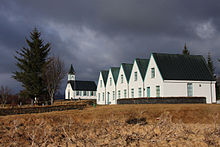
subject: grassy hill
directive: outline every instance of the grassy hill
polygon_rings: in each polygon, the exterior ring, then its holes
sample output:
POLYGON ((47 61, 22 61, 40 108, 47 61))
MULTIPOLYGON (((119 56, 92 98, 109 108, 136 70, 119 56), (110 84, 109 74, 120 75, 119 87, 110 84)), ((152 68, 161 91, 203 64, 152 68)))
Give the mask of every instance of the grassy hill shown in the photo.
POLYGON ((220 105, 196 104, 155 104, 153 105, 147 104, 141 105, 118 105, 90 107, 83 110, 56 111, 48 113, 2 116, 0 118, 0 144, 4 146, 67 146, 65 145, 72 146, 174 146, 178 145, 193 146, 206 146, 211 145, 216 146, 220 146, 220 105))

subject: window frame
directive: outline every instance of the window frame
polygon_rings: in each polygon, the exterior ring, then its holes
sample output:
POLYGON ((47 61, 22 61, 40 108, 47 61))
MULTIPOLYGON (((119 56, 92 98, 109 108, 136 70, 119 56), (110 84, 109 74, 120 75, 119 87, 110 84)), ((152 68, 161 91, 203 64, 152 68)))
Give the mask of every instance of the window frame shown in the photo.
POLYGON ((141 97, 142 93, 142 88, 138 88, 138 97, 141 97))
POLYGON ((137 81, 137 72, 138 71, 134 72, 134 81, 137 81))
POLYGON ((151 68, 151 78, 155 78, 155 68, 153 68, 155 67, 151 68))
POLYGON ((187 83, 187 97, 192 97, 193 95, 193 84, 191 83, 187 83))
POLYGON ((160 85, 156 86, 156 97, 160 97, 160 86, 158 86, 160 85))

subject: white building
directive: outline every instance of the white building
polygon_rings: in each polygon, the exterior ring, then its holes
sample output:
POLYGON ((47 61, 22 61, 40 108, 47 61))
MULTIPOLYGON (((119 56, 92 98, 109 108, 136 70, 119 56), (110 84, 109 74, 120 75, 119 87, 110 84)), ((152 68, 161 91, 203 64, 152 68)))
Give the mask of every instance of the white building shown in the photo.
POLYGON ((106 71, 104 70, 100 72, 98 81, 97 90, 98 91, 97 94, 97 103, 100 104, 107 104, 106 99, 106 84, 109 72, 110 71, 106 71))
POLYGON ((147 59, 135 59, 133 65, 130 77, 129 84, 130 98, 136 98, 145 97, 145 91, 144 80, 148 64, 149 60, 147 59))
POLYGON ((116 102, 117 100, 116 99, 117 95, 118 93, 119 95, 120 98, 120 91, 119 94, 117 91, 117 86, 116 88, 117 84, 116 86, 117 83, 119 71, 120 68, 118 67, 111 67, 109 70, 109 72, 106 84, 106 104, 115 104, 118 102, 116 102))
POLYGON ((150 60, 146 74, 145 81, 144 80, 146 91, 146 97, 179 97, 177 96, 185 97, 206 97, 206 103, 216 103, 216 97, 215 84, 216 82, 208 68, 205 60, 203 56, 195 55, 190 55, 170 54, 152 53, 150 59, 150 60))
POLYGON ((129 83, 131 72, 133 65, 133 64, 122 63, 120 67, 117 83, 117 90, 118 96, 117 94, 117 99, 124 98, 128 98, 130 97, 129 90, 129 83))
POLYGON ((96 89, 97 89, 96 85, 94 81, 80 81, 75 79, 75 72, 72 65, 71 66, 68 75, 68 80, 65 92, 65 99, 73 99, 71 100, 78 99, 96 99, 96 89))
MULTIPOLYGON (((109 72, 106 83, 104 100, 102 101, 98 99, 97 102, 99 104, 116 104, 116 100, 120 98, 128 98, 151 97, 206 97, 206 103, 216 103, 216 98, 215 81, 208 68, 205 60, 202 56, 194 55, 167 54, 154 53, 150 55, 150 60, 146 59, 135 59, 132 66, 132 70, 127 75, 124 69, 125 65, 124 62, 121 66, 119 71, 113 73, 112 69, 109 70, 109 72), (117 81, 113 75, 116 75, 117 81)), ((103 93, 102 88, 97 88, 97 93, 103 93)), ((100 73, 98 85, 102 82, 102 78, 100 73)))

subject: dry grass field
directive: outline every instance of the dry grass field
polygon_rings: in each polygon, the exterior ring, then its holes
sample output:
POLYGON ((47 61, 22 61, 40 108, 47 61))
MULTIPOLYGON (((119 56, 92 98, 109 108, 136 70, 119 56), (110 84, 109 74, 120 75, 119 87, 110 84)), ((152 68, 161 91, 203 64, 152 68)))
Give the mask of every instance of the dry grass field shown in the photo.
POLYGON ((116 105, 106 106, 88 107, 83 110, 74 110, 35 114, 4 116, 0 116, 0 142, 1 146, 82 146, 191 146, 220 146, 220 105, 196 104, 155 104, 153 105, 147 104, 141 105, 116 105))

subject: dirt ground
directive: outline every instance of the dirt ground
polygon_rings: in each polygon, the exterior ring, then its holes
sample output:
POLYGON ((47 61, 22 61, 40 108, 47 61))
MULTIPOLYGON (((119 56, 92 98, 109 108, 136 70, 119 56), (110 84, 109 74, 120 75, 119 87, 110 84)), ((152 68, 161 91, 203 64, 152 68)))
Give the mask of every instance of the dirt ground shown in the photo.
POLYGON ((220 146, 220 105, 196 104, 145 104, 141 105, 117 105, 89 107, 83 110, 73 110, 47 113, 4 116, 0 116, 0 146, 81 146, 191 146, 189 147, 198 146, 220 146))

